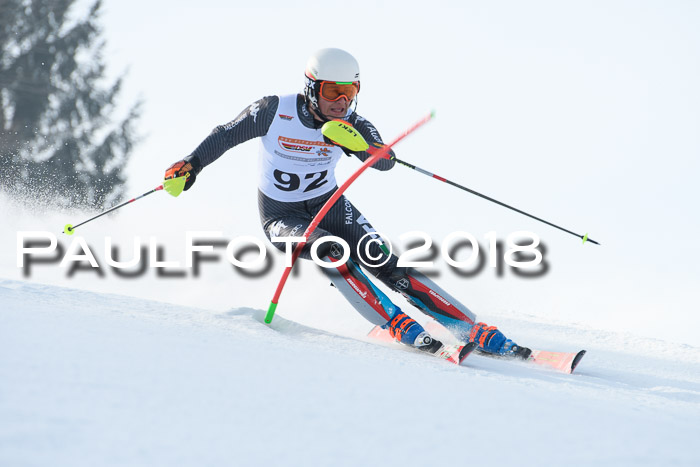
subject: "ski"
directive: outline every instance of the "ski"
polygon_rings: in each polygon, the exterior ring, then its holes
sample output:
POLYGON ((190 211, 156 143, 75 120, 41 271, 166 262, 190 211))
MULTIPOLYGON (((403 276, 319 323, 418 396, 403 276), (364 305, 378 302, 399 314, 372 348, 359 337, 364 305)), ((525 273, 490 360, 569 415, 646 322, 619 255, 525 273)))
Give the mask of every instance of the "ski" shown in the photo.
MULTIPOLYGON (((515 360, 520 360, 535 365, 552 369, 569 374, 573 372, 585 354, 585 350, 574 352, 557 352, 533 349, 526 358, 520 358, 517 356, 510 356, 496 355, 480 351, 476 353, 492 358, 515 360)), ((465 345, 456 344, 442 346, 445 351, 444 355, 438 355, 439 352, 434 355, 449 361, 459 364, 471 353, 477 349, 477 343, 472 342, 465 345), (466 354, 461 356, 462 351, 466 354)), ((380 326, 375 326, 368 335, 368 337, 385 342, 389 342, 393 341, 390 332, 380 326)))
POLYGON ((587 351, 583 350, 571 353, 565 352, 555 352, 540 350, 533 350, 527 360, 527 361, 534 364, 550 368, 566 373, 571 374, 575 369, 587 351))
POLYGON ((445 345, 434 354, 437 357, 459 365, 477 348, 477 344, 473 342, 462 345, 445 345))
POLYGON ((478 355, 496 359, 512 360, 521 361, 555 370, 564 373, 571 374, 585 354, 585 350, 574 352, 557 352, 532 349, 520 347, 527 352, 525 355, 503 355, 493 354, 477 349, 478 355))
MULTIPOLYGON (((477 343, 471 342, 473 343, 461 344, 444 344, 436 353, 429 354, 455 364, 459 365, 478 347, 477 343)), ((368 333, 368 337, 383 342, 395 342, 389 331, 380 326, 376 326, 368 333)))
MULTIPOLYGON (((476 343, 468 343, 466 344, 454 344, 442 345, 437 351, 433 352, 426 350, 422 351, 415 347, 401 345, 402 350, 414 352, 418 352, 422 354, 431 355, 454 364, 459 365, 474 351, 478 348, 476 343)), ((264 310, 252 310, 252 317, 253 319, 268 328, 277 332, 294 335, 306 334, 310 332, 315 332, 348 339, 348 337, 339 336, 332 333, 300 324, 282 317, 277 317, 271 325, 264 322, 265 314, 264 310)), ((395 342, 388 332, 377 326, 378 330, 372 330, 368 335, 372 340, 391 343, 395 342)), ((366 338, 363 342, 367 343, 366 338)), ((433 343, 440 342, 435 340, 433 343)))

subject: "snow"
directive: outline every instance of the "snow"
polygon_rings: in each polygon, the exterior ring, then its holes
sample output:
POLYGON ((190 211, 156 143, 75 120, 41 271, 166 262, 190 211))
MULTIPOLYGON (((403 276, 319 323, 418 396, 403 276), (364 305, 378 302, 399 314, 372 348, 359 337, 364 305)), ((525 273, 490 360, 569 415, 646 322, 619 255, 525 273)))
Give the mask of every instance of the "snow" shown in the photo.
MULTIPOLYGON (((250 5, 222 0, 172 2, 104 1, 108 64, 114 79, 128 69, 122 104, 143 98, 142 140, 126 165, 131 197, 158 186, 165 168, 194 149, 216 125, 231 121, 243 108, 263 96, 301 91, 305 59, 319 47, 343 47, 361 63, 363 85, 357 112, 371 120, 388 142, 432 109, 437 118, 397 146, 397 157, 602 243, 590 244, 400 166, 389 172, 366 171, 348 190, 349 200, 402 252, 401 234, 426 231, 436 246, 453 231, 467 231, 479 239, 485 256, 489 231, 503 242, 512 231, 533 231, 546 247, 547 273, 532 279, 487 267, 472 276, 458 275, 441 260, 424 272, 478 315, 521 344, 550 350, 589 351, 573 376, 472 355, 462 368, 396 348, 363 341, 370 327, 309 262, 298 263, 284 291, 272 330, 259 322, 282 272, 282 256, 270 250, 270 269, 252 275, 227 263, 222 246, 197 270, 185 267, 186 232, 220 232, 223 242, 251 235, 265 242, 257 211, 257 140, 236 147, 199 175, 195 187, 176 199, 159 192, 81 227, 72 238, 59 233, 67 223, 77 224, 97 213, 38 209, 0 198, 0 465, 454 465, 700 465, 696 440, 700 427, 700 271, 694 259, 700 257, 698 201, 700 102, 700 6, 692 2, 439 2, 360 2, 323 4, 323 15, 337 20, 316 39, 292 32, 290 25, 307 25, 319 2, 250 5), (53 232, 65 254, 77 240, 90 247, 100 268, 62 266, 56 253, 26 269, 17 267, 19 232, 53 232), (136 246, 154 243, 162 248, 164 261, 180 264, 160 269, 149 267, 127 278, 107 265, 105 247, 108 237, 126 262, 136 246), (357 26, 357 12, 371 12, 370 33, 357 26)), ((360 164, 344 158, 335 177, 344 181, 360 164)))
POLYGON ((517 328, 519 337, 535 345, 558 350, 589 350, 573 376, 521 364, 471 355, 461 368, 425 355, 311 328, 277 316, 270 329, 261 322, 265 311, 241 307, 222 312, 15 280, 0 280, 0 465, 431 465, 484 463, 497 456, 501 465, 698 465, 700 454, 694 446, 700 419, 700 349, 692 347, 507 313, 498 318, 502 327, 517 328))

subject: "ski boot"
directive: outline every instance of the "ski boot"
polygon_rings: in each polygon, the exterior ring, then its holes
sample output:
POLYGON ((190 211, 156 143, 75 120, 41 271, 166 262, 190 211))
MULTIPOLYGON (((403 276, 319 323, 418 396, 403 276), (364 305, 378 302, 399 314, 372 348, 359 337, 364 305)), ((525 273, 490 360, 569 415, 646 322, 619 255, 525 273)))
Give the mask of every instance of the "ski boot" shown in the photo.
POLYGON ((382 327, 389 330, 392 337, 399 342, 403 344, 415 347, 419 350, 434 354, 443 346, 441 342, 431 337, 429 333, 417 322, 399 309, 397 306, 397 311, 393 318, 382 327))
POLYGON ((506 338, 495 326, 489 326, 484 323, 476 323, 472 328, 469 335, 469 342, 474 342, 478 344, 477 351, 489 355, 523 359, 527 360, 531 353, 531 349, 519 346, 511 340, 506 338))

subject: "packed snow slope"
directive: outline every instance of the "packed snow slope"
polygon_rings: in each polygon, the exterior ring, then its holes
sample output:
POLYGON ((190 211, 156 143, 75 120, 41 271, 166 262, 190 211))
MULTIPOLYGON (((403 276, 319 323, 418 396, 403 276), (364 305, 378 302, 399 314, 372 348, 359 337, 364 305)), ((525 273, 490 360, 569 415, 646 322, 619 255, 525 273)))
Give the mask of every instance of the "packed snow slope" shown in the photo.
POLYGON ((700 348, 545 321, 538 317, 500 315, 499 325, 516 329, 523 340, 536 347, 560 350, 589 350, 574 375, 561 374, 520 363, 470 356, 461 368, 422 354, 310 328, 277 315, 271 327, 262 324, 263 311, 243 308, 220 312, 13 280, 0 281, 0 466, 188 465, 334 465, 598 465, 700 465, 696 441, 700 426, 700 348))

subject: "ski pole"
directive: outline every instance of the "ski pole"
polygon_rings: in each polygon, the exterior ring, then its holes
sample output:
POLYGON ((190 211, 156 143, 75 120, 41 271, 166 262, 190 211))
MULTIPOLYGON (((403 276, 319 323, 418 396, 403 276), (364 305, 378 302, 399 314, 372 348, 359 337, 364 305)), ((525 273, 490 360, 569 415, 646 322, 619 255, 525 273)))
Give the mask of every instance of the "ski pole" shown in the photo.
POLYGON ((99 214, 76 225, 66 224, 62 232, 68 235, 73 235, 76 228, 127 205, 155 192, 164 190, 173 196, 178 196, 183 190, 187 177, 178 177, 165 180, 161 185, 143 194, 118 205, 111 208, 99 214))
POLYGON ((163 184, 137 197, 118 205, 111 208, 101 213, 74 226, 70 224, 66 224, 64 228, 63 233, 70 235, 74 235, 73 234, 76 228, 94 220, 100 217, 116 210, 122 207, 146 196, 163 189, 163 184))
MULTIPOLYGON (((274 316, 282 290, 298 256, 311 235, 327 213, 348 187, 368 168, 380 159, 387 156, 391 147, 434 117, 434 113, 431 113, 406 130, 393 141, 380 149, 372 152, 372 154, 334 193, 326 202, 312 220, 303 235, 305 240, 297 244, 293 252, 290 265, 285 268, 265 317, 265 323, 270 324, 274 316)), ((322 130, 323 134, 338 144, 358 150, 365 150, 369 147, 360 134, 345 122, 335 120, 326 123, 322 130), (360 146, 354 147, 359 141, 363 142, 360 146)))
POLYGON ((405 161, 403 161, 397 158, 392 158, 395 162, 429 176, 480 197, 489 201, 507 208, 553 227, 582 239, 584 244, 588 241, 595 244, 600 245, 598 242, 588 237, 588 234, 582 235, 573 232, 562 227, 540 218, 497 200, 454 182, 439 176, 405 161))

